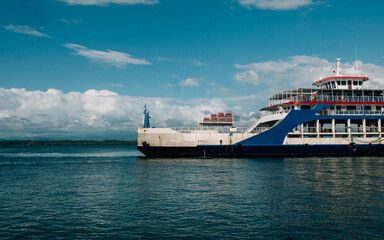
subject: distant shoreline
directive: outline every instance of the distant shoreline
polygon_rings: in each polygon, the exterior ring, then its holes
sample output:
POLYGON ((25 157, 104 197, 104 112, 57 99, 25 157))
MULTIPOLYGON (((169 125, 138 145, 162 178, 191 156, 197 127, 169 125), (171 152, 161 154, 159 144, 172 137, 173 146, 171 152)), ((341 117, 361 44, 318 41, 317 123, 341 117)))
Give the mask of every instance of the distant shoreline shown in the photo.
POLYGON ((61 145, 65 146, 74 145, 136 145, 138 141, 133 141, 111 140, 106 140, 102 141, 92 140, 0 140, 0 146, 36 146, 57 145, 61 145))

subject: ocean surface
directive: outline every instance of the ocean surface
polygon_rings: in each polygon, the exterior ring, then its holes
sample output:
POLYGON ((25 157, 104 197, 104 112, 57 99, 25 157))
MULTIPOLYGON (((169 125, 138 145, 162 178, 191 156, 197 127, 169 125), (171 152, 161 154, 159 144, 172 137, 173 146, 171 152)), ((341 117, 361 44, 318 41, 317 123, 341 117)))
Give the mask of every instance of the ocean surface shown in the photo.
POLYGON ((345 158, 292 158, 232 159, 222 158, 200 159, 160 159, 146 158, 132 146, 23 146, 23 147, 0 147, 0 239, 228 239, 384 239, 384 159, 375 157, 345 158))

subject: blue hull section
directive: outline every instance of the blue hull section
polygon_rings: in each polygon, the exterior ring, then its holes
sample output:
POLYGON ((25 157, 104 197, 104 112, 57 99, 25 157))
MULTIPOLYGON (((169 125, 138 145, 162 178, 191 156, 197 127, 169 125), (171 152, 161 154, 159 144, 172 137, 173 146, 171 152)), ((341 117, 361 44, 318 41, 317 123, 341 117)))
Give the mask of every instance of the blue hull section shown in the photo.
POLYGON ((332 104, 318 104, 311 110, 291 110, 287 116, 279 123, 275 126, 266 131, 249 138, 243 140, 235 144, 240 144, 244 146, 271 146, 282 145, 287 134, 294 128, 304 123, 317 120, 347 119, 373 119, 375 120, 380 119, 384 120, 384 115, 371 115, 373 116, 365 115, 316 115, 320 110, 332 104))
POLYGON ((294 145, 272 146, 208 146, 186 147, 153 147, 149 146, 145 147, 138 147, 138 150, 149 157, 230 157, 249 157, 253 158, 260 157, 292 157, 315 156, 379 156, 384 155, 384 147, 380 144, 371 145, 370 143, 365 145, 358 145, 354 150, 348 145, 294 145))

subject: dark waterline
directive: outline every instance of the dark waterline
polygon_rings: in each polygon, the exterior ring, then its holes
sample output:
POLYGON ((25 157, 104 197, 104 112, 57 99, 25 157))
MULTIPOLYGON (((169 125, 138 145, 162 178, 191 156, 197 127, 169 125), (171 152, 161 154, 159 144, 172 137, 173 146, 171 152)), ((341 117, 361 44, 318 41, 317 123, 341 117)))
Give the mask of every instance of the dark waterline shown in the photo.
POLYGON ((212 238, 325 239, 382 239, 384 235, 384 159, 375 157, 339 158, 201 159, 155 159, 145 158, 132 146, 25 146, 21 147, 0 147, 0 239, 78 239, 187 238, 212 238))

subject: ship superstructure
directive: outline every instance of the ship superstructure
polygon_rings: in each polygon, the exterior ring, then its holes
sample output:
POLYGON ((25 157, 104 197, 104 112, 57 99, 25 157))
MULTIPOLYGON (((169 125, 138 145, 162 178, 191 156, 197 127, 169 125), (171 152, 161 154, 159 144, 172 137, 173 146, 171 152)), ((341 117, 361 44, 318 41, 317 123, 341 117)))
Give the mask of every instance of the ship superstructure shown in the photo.
POLYGON ((362 155, 384 155, 384 148, 382 142, 384 135, 384 89, 365 88, 363 83, 370 79, 362 74, 355 76, 343 76, 341 59, 338 59, 335 74, 329 77, 325 76, 313 82, 313 88, 302 88, 287 90, 270 97, 268 106, 261 109, 261 116, 254 124, 246 128, 237 128, 233 127, 234 120, 231 114, 213 114, 199 122, 199 128, 138 128, 138 149, 147 156, 166 157, 215 156, 257 157, 264 156, 312 156, 316 155, 327 156, 362 155))

